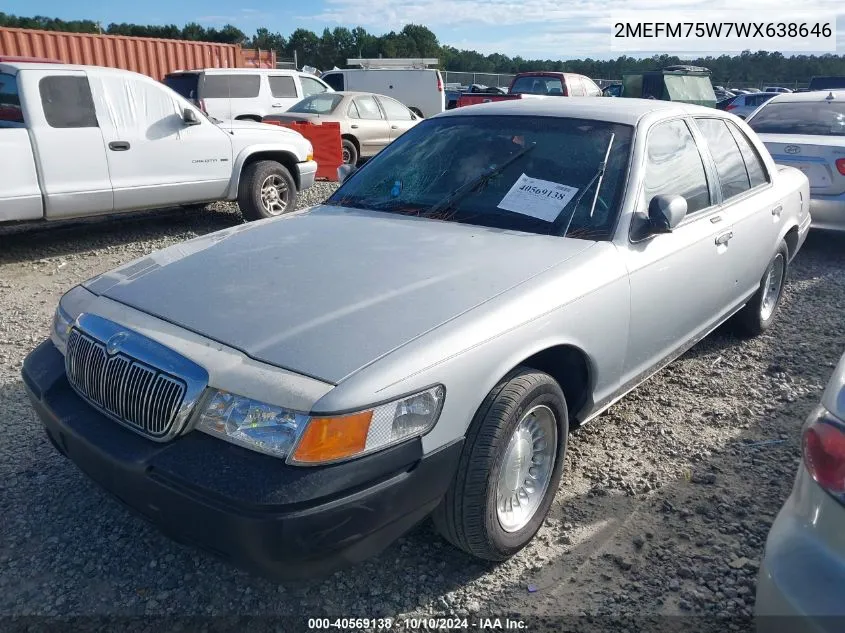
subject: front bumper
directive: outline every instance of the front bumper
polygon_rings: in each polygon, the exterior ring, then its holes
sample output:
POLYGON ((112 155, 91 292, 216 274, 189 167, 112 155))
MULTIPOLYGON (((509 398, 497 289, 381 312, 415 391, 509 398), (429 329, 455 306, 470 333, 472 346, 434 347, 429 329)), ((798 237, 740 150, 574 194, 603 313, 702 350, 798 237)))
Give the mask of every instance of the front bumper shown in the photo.
POLYGON ((300 192, 309 188, 314 184, 314 183, 318 166, 318 164, 312 160, 310 161, 302 162, 297 164, 298 175, 297 180, 300 192))
POLYGON ((839 633, 845 629, 845 601, 841 590, 845 585, 845 541, 840 527, 845 523, 845 508, 818 486, 801 465, 792 493, 778 515, 769 534, 758 578, 755 611, 758 633, 839 633))
POLYGON ((845 231, 845 194, 835 196, 811 195, 810 204, 810 212, 812 219, 812 228, 819 229, 839 231, 845 231))
POLYGON ((277 580, 295 580, 322 576, 375 555, 427 516, 436 507, 450 483, 458 463, 463 442, 457 442, 424 457, 419 439, 350 462, 320 467, 290 467, 281 460, 236 446, 195 431, 164 444, 150 441, 118 425, 83 401, 67 382, 62 355, 49 340, 40 345, 25 359, 22 375, 30 397, 52 443, 92 479, 176 541, 195 545, 243 568, 277 580))

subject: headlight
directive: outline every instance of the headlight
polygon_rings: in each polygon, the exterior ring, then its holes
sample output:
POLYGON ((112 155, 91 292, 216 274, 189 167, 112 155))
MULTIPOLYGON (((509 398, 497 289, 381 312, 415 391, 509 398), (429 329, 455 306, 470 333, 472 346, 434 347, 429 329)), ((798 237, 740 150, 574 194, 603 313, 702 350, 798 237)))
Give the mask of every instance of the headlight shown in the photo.
POLYGON ((335 462, 373 452, 426 432, 437 422, 446 392, 442 386, 436 386, 425 391, 362 411, 345 415, 317 417, 274 406, 223 391, 215 391, 208 405, 200 417, 198 429, 247 448, 279 457, 287 458, 288 462, 301 465, 335 462))
POLYGON ((51 339, 58 349, 64 354, 66 353, 67 340, 73 323, 73 319, 62 307, 60 302, 54 314, 51 330, 51 339))

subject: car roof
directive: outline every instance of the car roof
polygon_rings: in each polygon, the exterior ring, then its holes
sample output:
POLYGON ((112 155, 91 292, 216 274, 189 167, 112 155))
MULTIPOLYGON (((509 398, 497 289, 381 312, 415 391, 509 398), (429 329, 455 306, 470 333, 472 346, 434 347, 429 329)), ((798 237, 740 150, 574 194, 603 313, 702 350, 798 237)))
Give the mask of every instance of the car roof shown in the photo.
POLYGON ((208 74, 265 74, 270 73, 278 75, 305 75, 310 74, 304 72, 292 69, 276 69, 254 68, 236 68, 229 67, 225 68, 212 68, 190 69, 183 69, 172 71, 167 75, 186 74, 199 74, 203 73, 208 74))
POLYGON ((704 114, 723 116, 722 111, 707 107, 659 100, 627 98, 587 97, 549 97, 545 98, 511 100, 479 104, 450 110, 435 116, 510 115, 565 117, 589 119, 629 125, 636 125, 641 118, 655 112, 671 115, 704 114))
POLYGON ((790 93, 781 93, 769 100, 767 103, 802 102, 821 102, 827 100, 831 93, 835 101, 845 103, 845 89, 822 89, 813 91, 790 93))
POLYGON ((151 81, 156 81, 147 75, 133 71, 122 69, 103 66, 70 64, 46 62, 0 62, 0 72, 13 73, 25 70, 40 70, 53 71, 64 70, 81 71, 101 73, 109 73, 130 74, 138 77, 142 77, 151 81))

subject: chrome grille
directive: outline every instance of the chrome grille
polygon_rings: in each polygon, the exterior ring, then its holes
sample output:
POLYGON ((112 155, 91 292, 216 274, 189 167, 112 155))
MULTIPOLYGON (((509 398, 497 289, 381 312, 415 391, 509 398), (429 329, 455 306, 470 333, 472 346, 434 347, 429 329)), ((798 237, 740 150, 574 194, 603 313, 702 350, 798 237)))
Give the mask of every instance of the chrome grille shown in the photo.
POLYGON ((74 328, 69 335, 66 354, 66 372, 70 383, 87 401, 117 420, 153 438, 161 438, 170 432, 185 397, 187 387, 184 381, 141 362, 123 353, 109 355, 104 344, 74 328))

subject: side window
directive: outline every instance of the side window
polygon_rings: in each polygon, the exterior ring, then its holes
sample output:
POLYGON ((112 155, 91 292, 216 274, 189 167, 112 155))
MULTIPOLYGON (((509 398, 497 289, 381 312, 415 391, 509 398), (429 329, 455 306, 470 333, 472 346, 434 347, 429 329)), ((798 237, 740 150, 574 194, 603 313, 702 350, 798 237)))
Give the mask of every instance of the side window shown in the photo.
POLYGON ((326 92, 326 87, 319 81, 311 77, 304 76, 300 76, 303 93, 303 97, 305 97, 326 92))
POLYGON ((341 73, 331 73, 322 77, 323 81, 325 81, 333 90, 338 91, 344 91, 344 75, 341 73))
POLYGON ((582 75, 581 80, 585 88, 586 96, 601 96, 602 92, 598 85, 589 78, 582 75))
POLYGON ((571 75, 567 77, 566 82, 569 89, 569 96, 577 97, 578 96, 585 96, 585 93, 583 85, 579 76, 576 75, 574 76, 571 75))
POLYGON ((297 96, 294 78, 291 76, 269 76, 268 78, 272 96, 276 98, 296 98, 297 96))
POLYGON ((23 113, 20 102, 16 77, 13 75, 0 73, 0 122, 20 123, 24 123, 23 113))
POLYGON ((203 83, 201 91, 202 98, 206 99, 217 98, 255 98, 259 96, 261 76, 257 74, 230 75, 210 73, 204 75, 203 83))
POLYGON ((380 96, 378 99, 382 106, 386 114, 388 120, 412 120, 412 114, 409 109, 399 102, 389 98, 380 96))
POLYGON ((743 132, 732 122, 728 122, 727 124, 737 143, 744 160, 750 183, 752 188, 769 182, 767 171, 763 162, 759 154, 743 132))
POLYGON ((113 127, 120 140, 149 139, 161 139, 178 135, 184 128, 181 113, 185 104, 179 96, 159 83, 152 80, 114 73, 109 73, 97 78, 99 92, 110 106, 107 116, 108 123, 113 127))
POLYGON ((686 123, 680 119, 657 124, 650 132, 647 143, 647 161, 644 182, 645 197, 647 205, 655 195, 680 195, 686 199, 689 215, 710 206, 711 202, 703 163, 694 139, 686 123))
POLYGON ((750 189, 749 178, 741 152, 725 122, 719 119, 695 119, 709 146, 714 160, 721 185, 723 197, 725 201, 750 189))
POLYGON ((364 96, 360 97, 357 97, 354 101, 357 107, 360 119, 375 120, 379 120, 383 119, 381 112, 373 97, 369 96, 364 96))
POLYGON ((98 123, 91 91, 87 77, 81 76, 46 76, 39 81, 39 89, 43 111, 48 124, 55 128, 79 128, 98 127, 98 123))
POLYGON ((347 115, 349 118, 360 119, 361 117, 357 107, 354 100, 352 102, 351 100, 347 109, 347 115))

